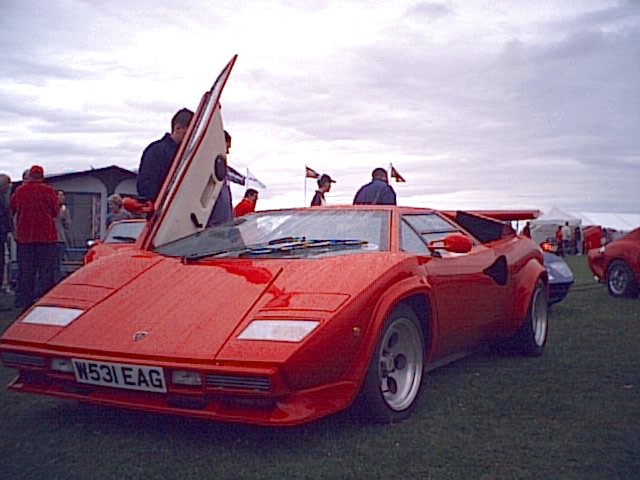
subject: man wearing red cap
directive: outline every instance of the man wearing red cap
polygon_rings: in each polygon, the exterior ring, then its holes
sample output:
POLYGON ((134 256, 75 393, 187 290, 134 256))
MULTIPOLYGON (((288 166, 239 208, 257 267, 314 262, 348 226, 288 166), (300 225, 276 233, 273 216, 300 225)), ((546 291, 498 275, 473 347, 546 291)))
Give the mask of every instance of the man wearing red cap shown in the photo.
POLYGON ((54 284, 54 270, 57 254, 57 234, 55 224, 55 219, 59 212, 60 208, 56 191, 51 187, 43 182, 44 174, 43 167, 34 164, 29 171, 29 178, 15 191, 10 200, 10 210, 16 217, 16 230, 17 254, 19 273, 18 297, 15 305, 20 308, 28 308, 41 295, 47 292, 54 284), (36 276, 38 277, 39 291, 35 292, 36 276))

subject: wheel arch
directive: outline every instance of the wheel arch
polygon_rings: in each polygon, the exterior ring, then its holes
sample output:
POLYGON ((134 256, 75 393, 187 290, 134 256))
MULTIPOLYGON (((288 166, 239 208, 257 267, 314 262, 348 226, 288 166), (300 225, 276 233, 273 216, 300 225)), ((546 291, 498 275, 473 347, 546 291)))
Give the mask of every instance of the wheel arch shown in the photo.
POLYGON ((544 284, 548 296, 549 281, 547 271, 540 263, 533 259, 530 259, 519 274, 520 280, 515 287, 514 294, 515 299, 514 304, 515 311, 513 313, 513 318, 520 319, 524 319, 527 313, 536 288, 537 282, 541 280, 544 284))
POLYGON ((431 309, 431 301, 428 294, 425 292, 416 293, 415 293, 403 298, 395 304, 389 314, 400 305, 406 305, 415 313, 420 323, 423 333, 425 341, 425 362, 427 359, 430 351, 432 351, 431 344, 433 336, 433 328, 432 321, 433 317, 431 309))
POLYGON ((423 278, 410 277, 394 284, 381 296, 373 310, 369 327, 367 329, 365 347, 361 349, 358 360, 354 364, 353 377, 359 384, 363 381, 372 355, 385 322, 396 308, 400 305, 405 305, 415 313, 421 325, 425 339, 425 361, 426 363, 434 339, 432 303, 430 297, 430 288, 423 278))

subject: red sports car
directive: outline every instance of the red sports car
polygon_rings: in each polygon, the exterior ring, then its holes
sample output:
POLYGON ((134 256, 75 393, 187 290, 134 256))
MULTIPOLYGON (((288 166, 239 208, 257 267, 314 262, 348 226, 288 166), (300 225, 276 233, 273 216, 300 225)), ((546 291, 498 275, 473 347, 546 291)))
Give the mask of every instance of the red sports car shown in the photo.
POLYGON ((143 206, 150 217, 135 245, 94 260, 60 283, 10 326, 0 340, 0 356, 4 365, 19 371, 9 387, 16 391, 154 412, 265 425, 295 425, 344 410, 356 402, 376 421, 397 421, 409 416, 421 391, 423 372, 461 357, 483 345, 507 340, 525 355, 541 355, 547 339, 547 276, 540 249, 528 238, 519 236, 501 221, 485 215, 391 206, 357 206, 280 210, 255 213, 218 227, 204 228, 225 176, 225 144, 219 105, 219 95, 233 65, 233 59, 204 98, 155 205, 143 206))
POLYGON ((597 281, 606 283, 610 295, 614 297, 638 297, 640 285, 640 227, 598 249, 593 249, 588 252, 588 264, 597 281))

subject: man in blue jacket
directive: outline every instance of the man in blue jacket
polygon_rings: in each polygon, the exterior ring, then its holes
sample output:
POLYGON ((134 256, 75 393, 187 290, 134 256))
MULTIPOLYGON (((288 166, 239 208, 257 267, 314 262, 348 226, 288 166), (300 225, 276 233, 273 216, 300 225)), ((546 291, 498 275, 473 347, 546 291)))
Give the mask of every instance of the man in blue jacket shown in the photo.
POLYGON ((361 187, 356 194, 353 203, 355 205, 361 204, 378 205, 396 205, 396 195, 394 190, 388 183, 387 171, 382 168, 377 168, 372 171, 372 181, 369 183, 361 187))
POLYGON ((176 113, 172 119, 171 124, 171 133, 165 133, 164 137, 150 144, 143 152, 137 178, 137 189, 139 198, 144 201, 148 200, 155 201, 169 171, 179 146, 185 135, 188 127, 193 117, 194 113, 184 107, 176 113))

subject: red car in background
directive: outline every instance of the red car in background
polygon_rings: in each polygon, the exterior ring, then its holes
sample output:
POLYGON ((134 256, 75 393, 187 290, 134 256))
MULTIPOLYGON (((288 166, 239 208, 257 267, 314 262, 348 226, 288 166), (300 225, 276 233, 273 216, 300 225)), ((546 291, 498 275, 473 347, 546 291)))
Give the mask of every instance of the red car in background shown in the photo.
POLYGON ((548 332, 548 275, 539 246, 489 214, 390 206, 319 207, 258 212, 212 228, 205 228, 226 177, 226 147, 219 98, 235 61, 234 57, 202 99, 155 204, 144 206, 148 217, 136 242, 90 262, 53 288, 6 330, 0 339, 0 357, 4 365, 18 370, 10 386, 11 390, 102 405, 216 420, 278 426, 299 424, 341 411, 357 403, 372 421, 393 422, 409 417, 423 388, 423 374, 489 344, 504 342, 525 356, 542 355, 548 332))
POLYGON ((116 221, 110 224, 107 230, 104 240, 92 242, 84 258, 84 265, 90 263, 95 260, 117 252, 123 249, 132 247, 139 237, 146 223, 145 219, 128 219, 116 221))
POLYGON ((640 282, 640 227, 598 249, 593 249, 588 252, 588 265, 597 280, 606 284, 610 295, 617 298, 622 297, 638 297, 640 282))

